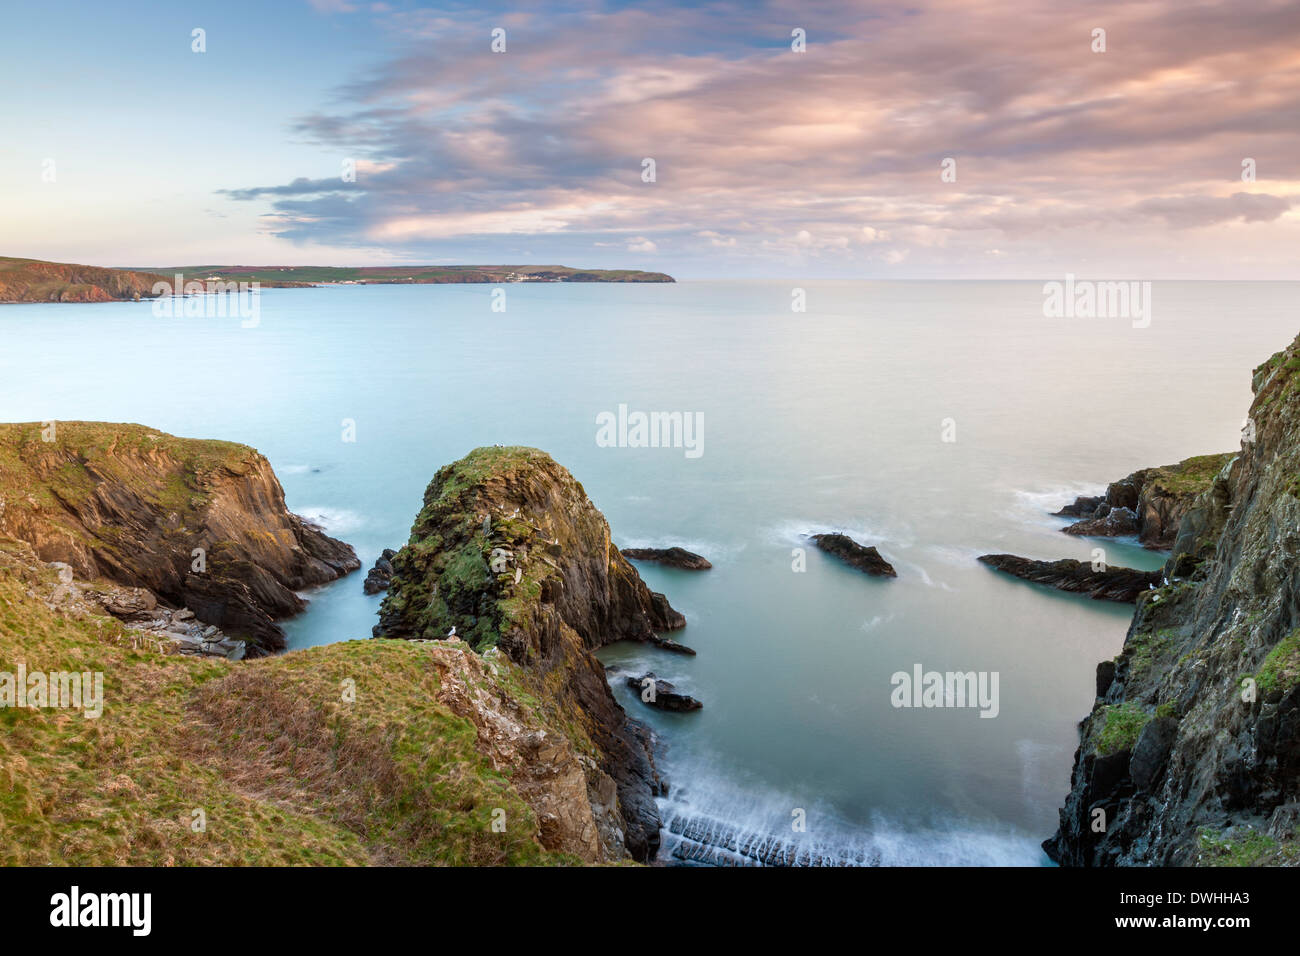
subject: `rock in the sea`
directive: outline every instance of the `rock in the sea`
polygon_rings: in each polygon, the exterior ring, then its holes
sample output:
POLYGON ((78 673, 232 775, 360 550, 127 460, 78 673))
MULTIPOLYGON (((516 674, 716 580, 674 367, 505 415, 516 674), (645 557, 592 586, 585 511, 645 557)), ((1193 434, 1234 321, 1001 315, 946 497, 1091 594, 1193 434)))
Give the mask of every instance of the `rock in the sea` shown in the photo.
MULTIPOLYGON (((649 592, 650 604, 648 611, 648 619, 652 627, 656 632, 666 630, 677 630, 685 627, 687 622, 684 616, 670 605, 667 598, 662 592, 649 592)), ((664 639, 656 633, 650 640, 663 647, 664 639)), ((673 642, 668 642, 679 649, 683 646, 673 642)))
POLYGON ((646 704, 664 710, 676 712, 687 712, 701 709, 703 705, 700 701, 688 695, 677 693, 673 683, 657 678, 653 671, 639 677, 629 676, 625 678, 626 685, 636 691, 640 699, 646 704))
POLYGON ((1134 603, 1140 593, 1162 586, 1165 572, 1158 570, 1149 572, 1120 567, 1108 567, 1103 570, 1094 570, 1090 563, 1071 559, 1052 561, 1036 560, 1008 554, 981 555, 978 560, 996 569, 1020 578, 1068 592, 1085 594, 1095 599, 1134 603))
POLYGON ((372 595, 385 591, 389 588, 393 572, 392 559, 397 553, 392 549, 384 549, 374 566, 368 573, 363 585, 364 593, 372 595))
POLYGON ((680 547, 674 546, 666 549, 646 548, 624 548, 620 550, 625 557, 635 560, 655 562, 685 570, 703 570, 712 568, 711 563, 703 557, 680 547))
POLYGON ((1137 512, 1130 507, 1113 506, 1103 503, 1091 517, 1076 522, 1063 529, 1064 533, 1075 536, 1118 537, 1132 535, 1140 535, 1141 529, 1137 512))
POLYGON ((839 533, 823 533, 809 536, 819 548, 839 558, 851 566, 871 575, 897 577, 895 569, 883 558, 874 546, 863 546, 846 535, 839 533))
POLYGON ((1221 469, 1231 460, 1235 453, 1192 457, 1174 465, 1142 469, 1110 485, 1103 496, 1081 496, 1054 514, 1081 519, 1062 529, 1065 533, 1080 536, 1121 536, 1136 535, 1147 548, 1164 550, 1172 546, 1181 520, 1197 497, 1208 488, 1221 469))
POLYGON ((529 676, 534 696, 545 700, 582 739, 573 741, 578 750, 598 754, 587 778, 593 793, 611 779, 617 790, 618 826, 602 830, 602 844, 616 856, 625 850, 638 860, 650 859, 658 847, 660 820, 654 797, 663 788, 654 764, 649 732, 630 719, 616 701, 593 650, 615 641, 631 640, 679 648, 656 632, 685 623, 662 596, 651 592, 611 540, 608 524, 573 476, 542 451, 518 447, 479 448, 461 460, 439 470, 428 487, 408 543, 395 554, 391 587, 380 608, 377 637, 442 640, 452 632, 482 654, 497 648, 529 676))
POLYGON ((28 494, 8 498, 0 512, 0 534, 29 543, 42 560, 64 562, 83 580, 104 578, 118 585, 146 589, 171 606, 190 608, 199 619, 247 642, 249 657, 284 649, 284 634, 275 622, 306 607, 298 591, 333 580, 361 566, 350 546, 331 538, 286 509, 283 491, 267 460, 251 448, 233 443, 179 438, 138 425, 76 422, 0 424, 0 489, 25 488, 28 494))
POLYGON ((1052 860, 1070 866, 1260 865, 1293 863, 1300 857, 1295 808, 1300 800, 1300 480, 1300 344, 1300 337, 1254 371, 1250 434, 1240 454, 1215 468, 1223 456, 1209 456, 1203 471, 1210 479, 1184 510, 1165 571, 1173 583, 1148 596, 1141 594, 1120 655, 1097 675, 1098 701, 1080 726, 1080 741, 1056 834, 1043 845, 1052 860))

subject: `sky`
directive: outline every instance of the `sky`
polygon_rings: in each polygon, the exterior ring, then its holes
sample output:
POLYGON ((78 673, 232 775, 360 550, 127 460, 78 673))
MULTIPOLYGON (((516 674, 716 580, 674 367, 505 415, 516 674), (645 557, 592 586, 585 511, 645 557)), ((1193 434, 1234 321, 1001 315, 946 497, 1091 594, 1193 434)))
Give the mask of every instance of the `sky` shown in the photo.
POLYGON ((104 265, 480 263, 652 269, 682 277, 965 278, 1300 279, 1300 5, 1292 0, 1071 2, 1067 0, 473 3, 334 0, 47 2, 12 5, 0 43, 4 138, 0 144, 0 254, 104 265))

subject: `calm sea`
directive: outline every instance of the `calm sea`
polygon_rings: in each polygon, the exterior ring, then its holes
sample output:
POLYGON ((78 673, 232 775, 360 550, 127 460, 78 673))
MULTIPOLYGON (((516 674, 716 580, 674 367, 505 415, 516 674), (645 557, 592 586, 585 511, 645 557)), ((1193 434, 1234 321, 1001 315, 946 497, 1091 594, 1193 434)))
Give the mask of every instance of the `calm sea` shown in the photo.
MULTIPOLYGON (((1129 609, 1059 594, 996 575, 974 561, 986 551, 1087 559, 1099 544, 1110 563, 1153 568, 1161 559, 1126 542, 1071 539, 1047 513, 1138 468, 1235 448, 1249 398, 1250 369, 1294 338, 1297 283, 1154 283, 1149 328, 1122 318, 1044 318, 1042 282, 690 282, 668 285, 509 285, 501 313, 488 286, 376 286, 264 291, 255 328, 235 318, 155 318, 150 303, 0 307, 0 419, 12 421, 85 419, 141 422, 179 435, 228 439, 254 445, 271 459, 293 508, 354 545, 367 568, 382 548, 401 546, 434 470, 480 444, 528 444, 547 450, 580 479, 624 546, 681 545, 709 557, 715 569, 697 574, 641 565, 642 575, 686 614, 694 659, 618 645, 602 652, 624 706, 659 730, 672 789, 662 806, 671 827, 724 854, 727 847, 768 840, 840 858, 895 864, 1039 864, 1068 783, 1077 723, 1091 707, 1095 664, 1120 650, 1129 609), (923 669, 998 674, 998 716, 981 719, 978 709, 892 707, 892 674, 923 669), (698 458, 679 448, 600 447, 596 416, 623 406, 630 411, 684 412, 704 422, 698 458), (873 580, 810 549, 799 572, 803 534, 832 529, 877 546, 899 571, 897 580, 873 580), (677 716, 648 709, 617 678, 649 669, 705 702, 702 712, 677 716), (806 290, 806 312, 791 311, 793 286, 806 290)), ((309 612, 286 624, 293 648, 369 636, 379 598, 363 596, 359 573, 311 595, 309 612)), ((667 832, 665 854, 681 844, 667 832)))

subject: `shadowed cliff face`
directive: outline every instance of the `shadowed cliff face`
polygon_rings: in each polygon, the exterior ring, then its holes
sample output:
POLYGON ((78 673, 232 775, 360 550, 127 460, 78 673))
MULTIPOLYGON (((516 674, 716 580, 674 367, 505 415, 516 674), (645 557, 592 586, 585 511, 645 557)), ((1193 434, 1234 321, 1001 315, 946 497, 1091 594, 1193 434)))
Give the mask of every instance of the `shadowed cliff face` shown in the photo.
POLYGON ((618 640, 660 641, 655 632, 685 623, 663 598, 650 592, 635 570, 611 543, 609 525, 571 474, 535 448, 479 448, 461 461, 440 469, 429 486, 409 543, 393 557, 394 577, 375 632, 384 637, 441 639, 451 631, 481 652, 495 647, 525 669, 539 688, 538 697, 580 751, 595 759, 587 778, 594 797, 612 779, 617 788, 619 833, 602 824, 602 842, 613 857, 625 847, 637 859, 648 859, 658 846, 659 817, 653 798, 662 786, 652 762, 649 732, 629 718, 613 698, 603 668, 590 651, 618 640))
POLYGON ((1263 863, 1300 862, 1300 547, 1300 341, 1255 370, 1253 403, 1242 452, 1225 466, 1182 518, 1166 570, 1171 585, 1141 596, 1121 656, 1098 667, 1098 701, 1081 726, 1081 741, 1058 833, 1043 845, 1053 858, 1066 865, 1263 863))
POLYGON ((247 640, 252 656, 284 648, 284 636, 274 620, 301 611, 306 604, 294 591, 328 582, 360 566, 350 546, 331 538, 287 511, 283 491, 267 460, 249 447, 222 442, 181 439, 141 426, 59 421, 50 429, 38 424, 0 425, 0 533, 29 543, 43 561, 66 561, 81 578, 103 577, 120 584, 147 588, 167 603, 190 608, 200 620, 247 640))

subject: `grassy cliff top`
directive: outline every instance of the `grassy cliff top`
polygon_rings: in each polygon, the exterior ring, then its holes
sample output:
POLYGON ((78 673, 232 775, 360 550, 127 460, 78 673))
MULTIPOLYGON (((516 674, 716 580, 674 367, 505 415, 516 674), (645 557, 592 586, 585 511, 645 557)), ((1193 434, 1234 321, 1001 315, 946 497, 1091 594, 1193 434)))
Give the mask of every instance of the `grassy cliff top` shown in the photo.
POLYGON ((1237 453, 1223 453, 1190 457, 1176 464, 1150 469, 1148 473, 1148 481, 1176 494, 1199 494, 1210 486, 1214 478, 1237 453))
POLYGON ((42 497, 50 491, 71 494, 93 482, 86 468, 91 465, 97 473, 136 488, 154 488, 163 477, 159 468, 132 468, 132 460, 153 461, 163 457, 174 463, 184 475, 197 481, 220 471, 243 475, 260 456, 254 449, 240 444, 216 440, 180 438, 142 425, 73 421, 45 423, 0 423, 0 496, 42 497))
POLYGON ((81 421, 58 421, 56 422, 0 423, 0 450, 16 451, 31 445, 50 446, 75 453, 88 459, 101 457, 113 451, 161 452, 194 461, 197 466, 216 467, 243 460, 258 453, 244 444, 219 440, 182 438, 140 424, 81 421))
POLYGON ((97 720, 69 710, 0 707, 0 863, 11 865, 344 865, 382 863, 428 865, 573 863, 541 848, 536 818, 505 773, 495 772, 476 747, 476 727, 438 697, 445 681, 488 684, 490 671, 464 658, 464 646, 366 640, 313 648, 274 658, 241 662, 164 655, 112 618, 52 611, 45 599, 56 585, 53 572, 23 560, 21 544, 0 541, 0 669, 13 674, 20 660, 30 671, 102 672, 105 707, 97 720), (494 811, 504 811, 505 832, 493 832, 494 811))

